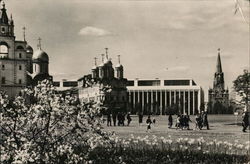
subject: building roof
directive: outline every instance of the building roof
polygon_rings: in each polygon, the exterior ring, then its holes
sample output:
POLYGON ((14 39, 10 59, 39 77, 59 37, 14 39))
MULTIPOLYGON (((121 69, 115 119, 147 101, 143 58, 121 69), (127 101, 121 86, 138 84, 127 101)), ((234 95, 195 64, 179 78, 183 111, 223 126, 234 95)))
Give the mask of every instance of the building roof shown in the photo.
POLYGON ((49 60, 49 58, 46 52, 45 52, 41 49, 39 49, 35 51, 33 55, 32 60, 38 60, 46 62, 50 61, 49 60))
POLYGON ((222 68, 221 63, 220 53, 218 53, 217 62, 216 67, 216 71, 217 73, 221 73, 222 72, 222 68))
POLYGON ((33 49, 30 45, 26 45, 26 52, 29 53, 33 53, 33 49))

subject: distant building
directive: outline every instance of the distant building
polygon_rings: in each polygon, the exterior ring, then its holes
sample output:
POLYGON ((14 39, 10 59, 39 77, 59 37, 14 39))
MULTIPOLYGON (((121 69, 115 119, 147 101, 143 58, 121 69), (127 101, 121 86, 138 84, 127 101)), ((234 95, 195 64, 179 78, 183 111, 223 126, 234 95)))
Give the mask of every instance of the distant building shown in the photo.
POLYGON ((68 80, 64 79, 60 81, 53 81, 53 86, 56 87, 57 91, 62 94, 65 95, 77 96, 78 98, 78 84, 77 80, 68 80))
POLYGON ((204 103, 204 94, 202 88, 198 85, 191 79, 174 79, 168 80, 164 79, 160 79, 142 79, 128 80, 127 86, 128 90, 127 98, 129 103, 128 107, 133 114, 140 112, 147 114, 161 114, 176 113, 180 113, 184 114, 185 113, 191 115, 199 112, 201 107, 204 103))
POLYGON ((220 49, 218 49, 218 55, 217 60, 216 71, 214 75, 214 79, 213 88, 208 90, 208 112, 213 114, 217 114, 228 113, 227 111, 230 104, 229 103, 229 93, 228 89, 225 89, 224 76, 224 72, 223 74, 222 68, 220 54, 220 49))
POLYGON ((53 79, 48 73, 48 69, 49 59, 47 54, 41 49, 41 44, 39 40, 38 50, 33 53, 33 49, 27 42, 25 38, 25 27, 24 30, 24 37, 23 41, 16 40, 14 32, 14 21, 12 17, 8 18, 4 2, 0 1, 1 5, 0 16, 0 90, 4 91, 12 98, 19 93, 21 89, 29 85, 35 85, 38 80, 49 79, 53 79))
POLYGON ((105 59, 103 54, 102 57, 102 61, 101 63, 98 67, 96 63, 96 57, 95 60, 95 64, 91 70, 93 74, 86 75, 79 79, 78 82, 78 86, 79 98, 81 102, 88 102, 93 101, 97 102, 101 104, 101 106, 106 108, 111 112, 125 112, 127 108, 127 89, 126 87, 127 79, 124 78, 123 75, 124 72, 123 67, 120 63, 120 58, 118 55, 118 63, 115 67, 115 69, 114 70, 113 65, 110 58, 108 58, 108 52, 106 47, 106 55, 105 59))

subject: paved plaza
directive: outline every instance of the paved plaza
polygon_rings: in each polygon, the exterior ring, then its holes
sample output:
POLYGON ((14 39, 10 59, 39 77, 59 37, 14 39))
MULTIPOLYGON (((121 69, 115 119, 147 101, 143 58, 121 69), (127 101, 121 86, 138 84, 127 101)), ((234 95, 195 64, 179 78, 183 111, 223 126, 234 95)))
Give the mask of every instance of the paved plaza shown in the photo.
MULTIPOLYGON (((233 142, 236 140, 243 142, 250 141, 250 134, 249 130, 245 133, 242 132, 242 128, 241 123, 242 119, 241 116, 227 115, 208 115, 208 119, 210 127, 210 130, 206 130, 204 127, 202 130, 195 130, 195 121, 194 116, 191 116, 190 130, 176 130, 174 126, 171 130, 168 127, 168 116, 152 116, 152 120, 154 117, 156 120, 156 124, 152 126, 151 132, 146 132, 147 126, 145 122, 148 116, 144 116, 143 120, 143 124, 139 127, 138 120, 138 116, 134 115, 133 114, 132 119, 130 126, 115 126, 107 127, 106 122, 104 124, 104 130, 111 132, 115 132, 119 136, 124 138, 128 137, 132 134, 135 136, 155 135, 159 137, 163 136, 166 137, 170 136, 174 138, 182 137, 183 138, 187 137, 190 138, 197 138, 202 137, 206 140, 212 140, 216 139, 216 140, 233 142)), ((175 122, 176 116, 173 116, 175 126, 175 122)), ((126 120, 125 124, 128 122, 126 120)))

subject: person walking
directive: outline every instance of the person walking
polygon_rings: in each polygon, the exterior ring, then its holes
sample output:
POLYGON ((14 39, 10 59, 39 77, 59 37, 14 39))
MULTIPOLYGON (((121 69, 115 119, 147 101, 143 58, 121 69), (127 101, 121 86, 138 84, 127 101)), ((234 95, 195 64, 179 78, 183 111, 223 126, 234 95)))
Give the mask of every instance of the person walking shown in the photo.
POLYGON ((127 115, 127 126, 129 126, 131 121, 132 121, 130 114, 130 111, 127 115))
POLYGON ((199 130, 197 129, 201 130, 201 119, 199 114, 196 114, 195 117, 195 130, 199 130))
POLYGON ((176 129, 182 128, 181 127, 181 117, 178 113, 176 120, 176 129))
POLYGON ((169 114, 168 121, 168 128, 172 128, 173 122, 172 114, 169 114))
POLYGON ((109 112, 107 115, 107 126, 111 126, 111 114, 109 112))
POLYGON ((113 113, 112 116, 114 126, 116 126, 116 121, 117 117, 116 113, 113 113))
POLYGON ((143 122, 143 116, 142 112, 139 112, 138 116, 139 118, 139 127, 143 122))
POLYGON ((152 121, 150 117, 150 115, 149 115, 146 121, 147 127, 147 132, 150 132, 151 131, 151 127, 152 121))
POLYGON ((243 129, 241 130, 244 132, 246 132, 246 130, 249 125, 249 116, 248 112, 244 112, 242 116, 243 119, 242 122, 243 129))
POLYGON ((205 111, 202 116, 203 120, 202 118, 203 122, 203 126, 208 128, 206 129, 209 130, 209 125, 207 117, 207 112, 205 111))

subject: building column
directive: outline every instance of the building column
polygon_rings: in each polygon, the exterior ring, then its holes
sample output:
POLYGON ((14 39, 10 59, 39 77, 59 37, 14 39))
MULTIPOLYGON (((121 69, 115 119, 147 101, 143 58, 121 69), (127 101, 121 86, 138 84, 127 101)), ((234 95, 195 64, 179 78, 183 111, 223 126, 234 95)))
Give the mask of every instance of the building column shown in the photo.
MULTIPOLYGON (((179 89, 179 99, 178 106, 181 107, 181 91, 179 89)), ((183 112, 183 114, 184 114, 184 113, 183 112)))
POLYGON ((151 114, 153 111, 153 90, 151 90, 151 114))
MULTIPOLYGON (((137 95, 138 100, 137 100, 138 106, 140 108, 141 105, 140 105, 140 90, 137 91, 138 95, 137 95)), ((139 110, 139 109, 138 110, 139 110)))
POLYGON ((146 100, 147 107, 148 109, 149 97, 149 90, 146 91, 146 97, 147 95, 146 100))
POLYGON ((144 90, 142 90, 142 111, 144 114, 144 90))
MULTIPOLYGON (((188 112, 190 115, 190 90, 188 90, 188 112)), ((194 113, 193 112, 193 114, 194 114, 194 113)))
POLYGON ((198 111, 200 112, 201 98, 201 89, 199 89, 198 92, 198 111))
POLYGON ((195 90, 193 90, 193 113, 195 113, 195 90))
POLYGON ((172 104, 171 99, 172 94, 171 96, 171 90, 169 90, 169 94, 170 92, 169 97, 169 106, 173 105, 172 104))
POLYGON ((174 104, 176 104, 176 90, 174 90, 174 104))
POLYGON ((165 110, 168 105, 167 104, 167 90, 165 90, 165 110))
POLYGON ((163 95, 162 90, 160 90, 160 115, 162 115, 162 111, 163 109, 162 110, 163 106, 162 97, 163 95))
POLYGON ((133 90, 133 106, 135 109, 135 103, 136 105, 135 98, 135 90, 133 90))
MULTIPOLYGON (((185 99, 186 101, 185 96, 185 89, 183 92, 183 109, 184 113, 186 113, 185 108, 185 99)), ((188 115, 190 115, 189 112, 188 115)))

